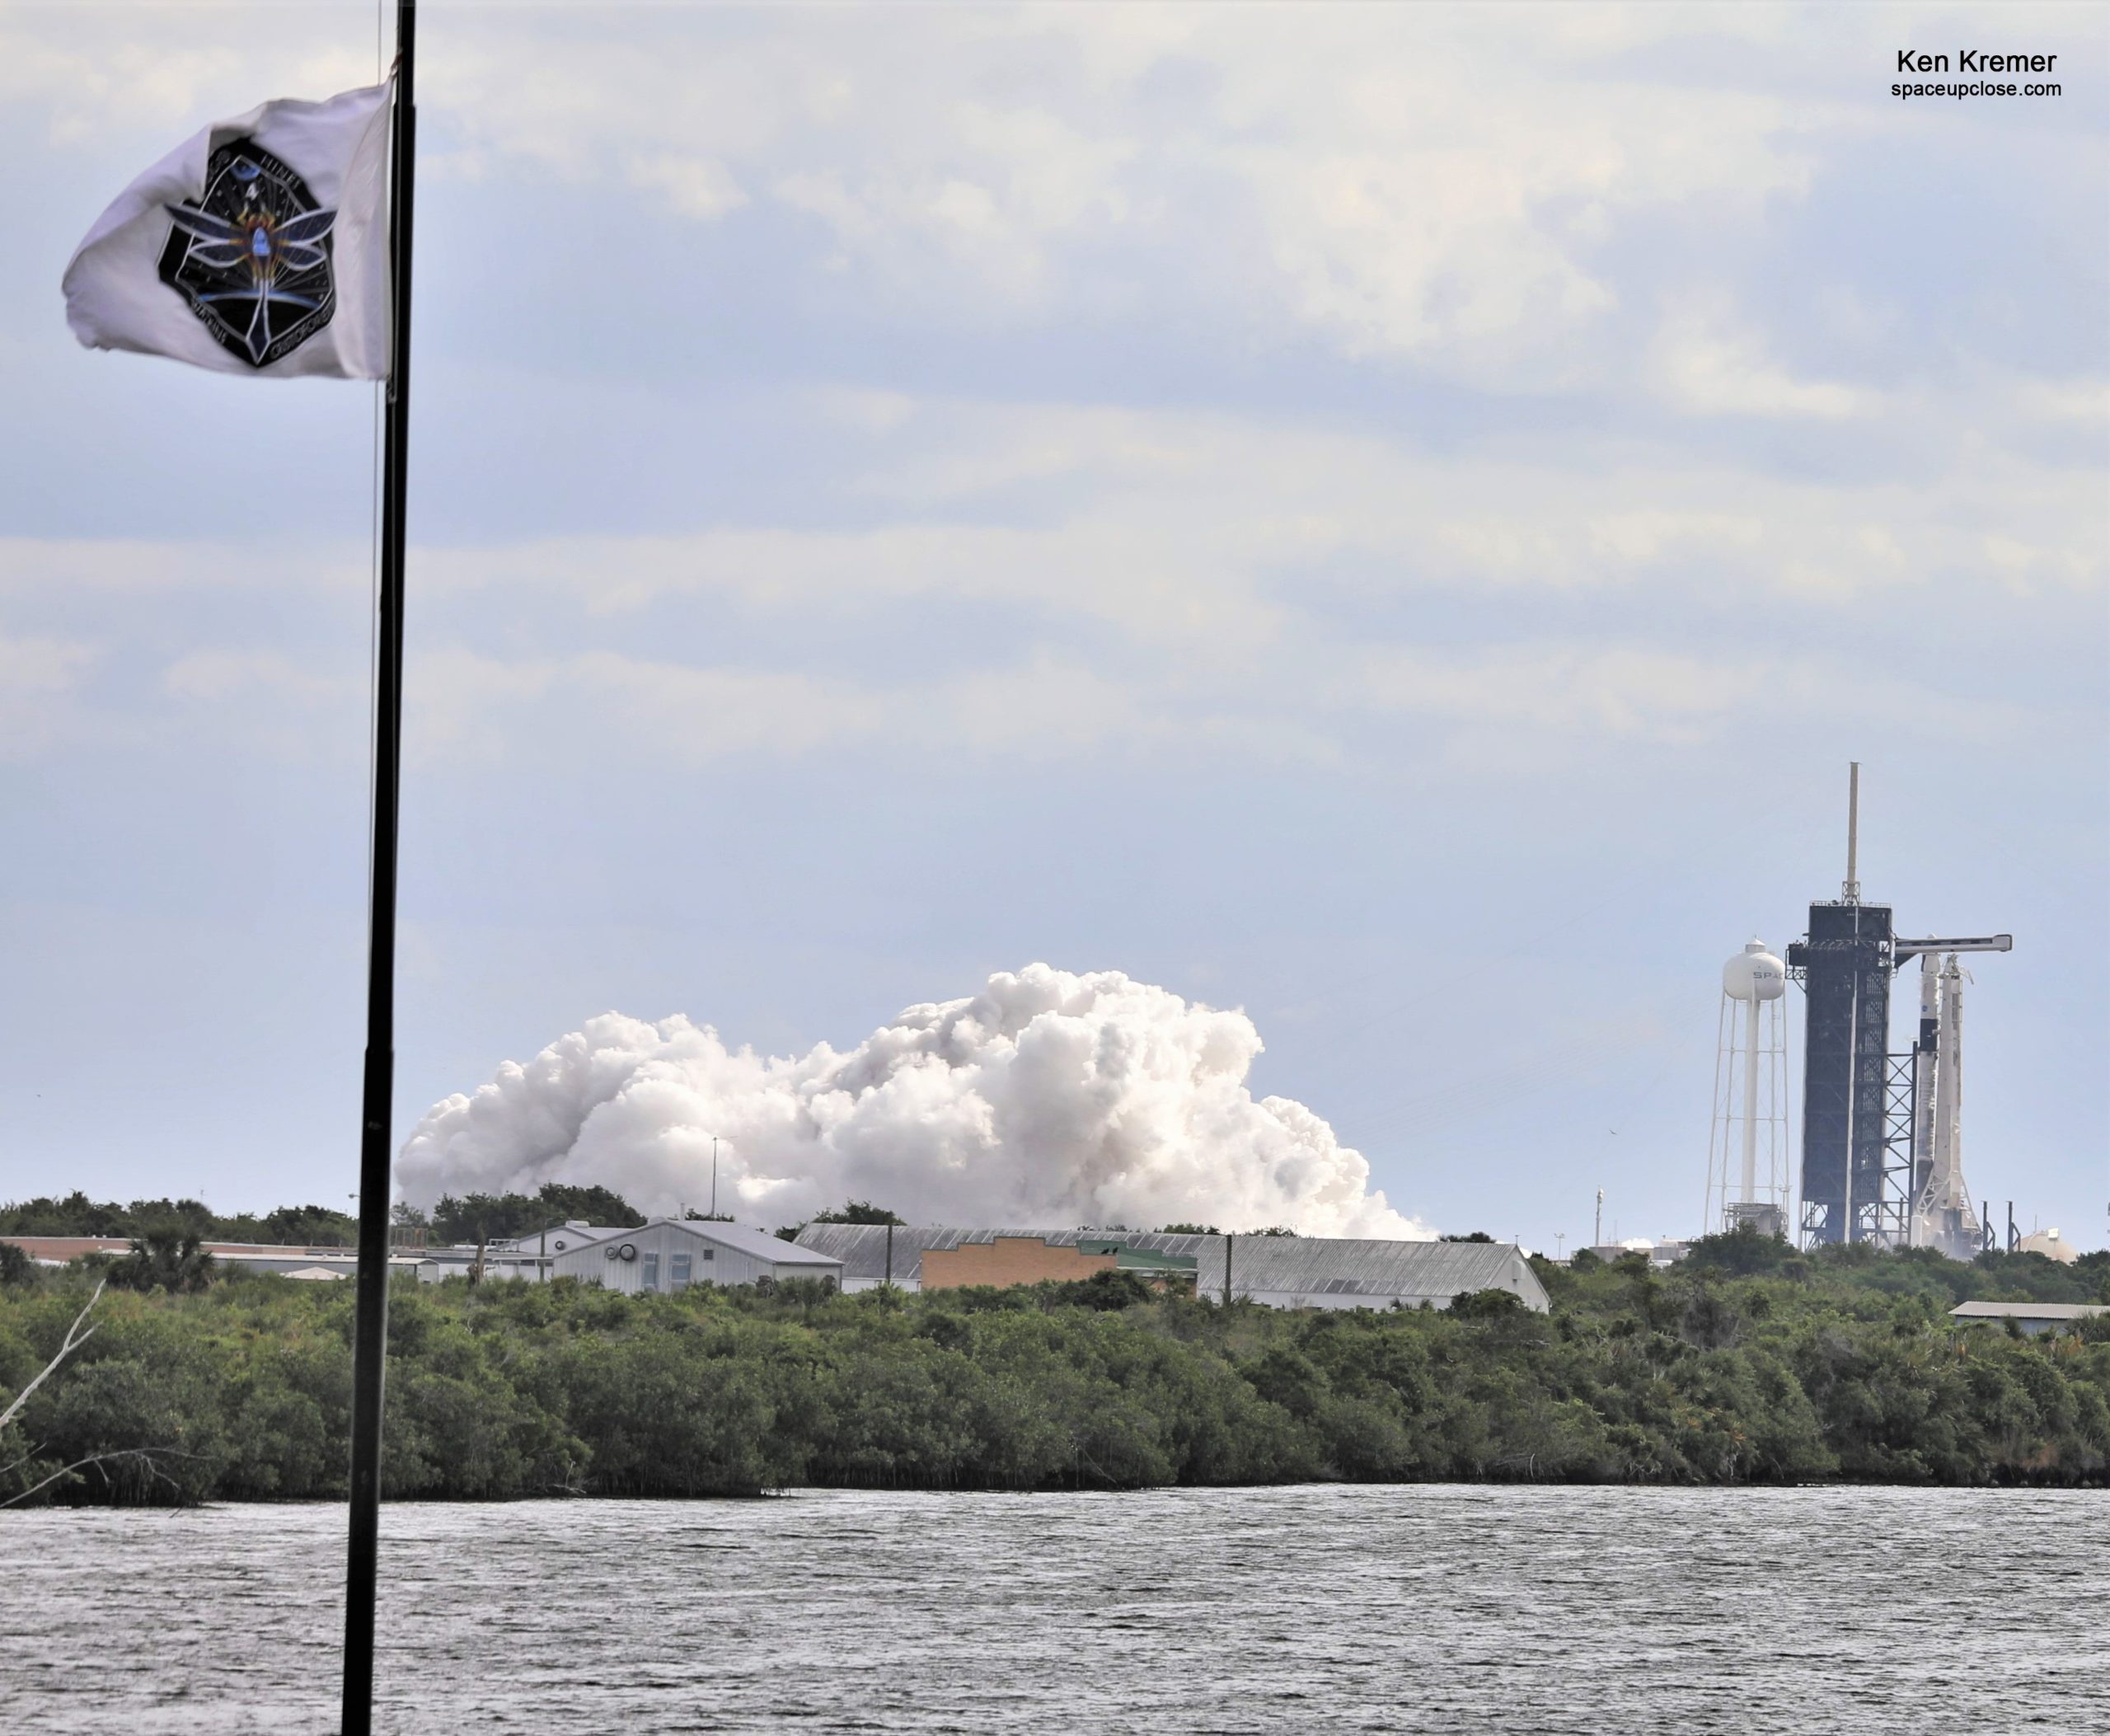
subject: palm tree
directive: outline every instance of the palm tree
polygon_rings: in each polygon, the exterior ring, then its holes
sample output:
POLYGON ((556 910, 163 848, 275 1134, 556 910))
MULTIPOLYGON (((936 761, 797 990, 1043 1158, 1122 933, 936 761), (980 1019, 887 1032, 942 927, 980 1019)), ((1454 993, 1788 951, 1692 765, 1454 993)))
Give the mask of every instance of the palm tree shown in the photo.
POLYGON ((129 1251, 111 1269, 110 1278, 122 1287, 146 1292, 158 1288, 176 1294, 202 1291, 213 1278, 216 1262, 196 1232, 176 1226, 148 1230, 131 1240, 129 1251))

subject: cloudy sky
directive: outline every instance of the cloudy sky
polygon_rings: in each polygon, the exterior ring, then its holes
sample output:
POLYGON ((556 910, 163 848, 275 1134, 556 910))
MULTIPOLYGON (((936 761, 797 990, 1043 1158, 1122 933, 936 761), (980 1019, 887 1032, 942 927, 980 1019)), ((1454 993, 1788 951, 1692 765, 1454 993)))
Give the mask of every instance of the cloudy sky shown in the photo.
MULTIPOLYGON (((1720 961, 1753 933, 1783 946, 1842 875, 1845 762, 1864 762, 1862 880, 1909 932, 2013 931, 2017 950, 1975 969, 1964 1130, 1972 1189, 2094 1246, 2104 1241, 2110 397, 2109 54, 2100 10, 1860 7, 434 7, 424 21, 398 1128, 599 1014, 689 1018, 771 1054, 853 1046, 906 1004, 973 994, 995 970, 1113 970, 1250 1016, 1264 1045, 1251 1080, 1324 1116, 1397 1208, 1437 1227, 1576 1243, 1599 1186, 1623 1235, 1690 1230, 1700 1216, 1720 961), (1902 104, 1888 96, 1897 49, 2057 52, 2061 98, 1902 104)), ((72 246, 129 177, 212 118, 373 81, 372 7, 0 9, 0 1194, 196 1192, 227 1206, 343 1200, 354 1185, 363 968, 373 396, 359 385, 249 382, 73 346, 57 290, 72 246)))

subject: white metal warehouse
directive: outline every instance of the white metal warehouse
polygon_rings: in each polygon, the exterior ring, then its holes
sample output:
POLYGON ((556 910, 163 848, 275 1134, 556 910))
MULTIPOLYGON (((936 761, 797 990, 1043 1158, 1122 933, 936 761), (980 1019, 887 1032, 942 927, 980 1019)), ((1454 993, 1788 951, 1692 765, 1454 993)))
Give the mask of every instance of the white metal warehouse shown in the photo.
POLYGON ((721 1222, 661 1218, 637 1227, 601 1232, 591 1241, 568 1247, 551 1258, 551 1276, 597 1281, 607 1288, 632 1293, 672 1293, 695 1283, 752 1284, 760 1279, 840 1279, 842 1262, 827 1251, 800 1247, 759 1229, 721 1222))
POLYGON ((1038 1236, 1053 1246, 1117 1241, 1137 1249, 1196 1259, 1196 1293, 1204 1298, 1221 1299, 1228 1253, 1232 1294, 1264 1305, 1282 1307, 1386 1308, 1395 1304, 1446 1307, 1460 1293, 1492 1288, 1508 1289, 1536 1312, 1550 1310, 1550 1297, 1519 1247, 1499 1243, 1386 1241, 1330 1237, 1160 1234, 1086 1228, 1057 1231, 912 1227, 893 1227, 889 1271, 889 1229, 883 1226, 809 1223, 799 1235, 798 1246, 840 1260, 845 1291, 868 1289, 890 1280, 898 1288, 921 1289, 922 1252, 1019 1236, 1038 1236))

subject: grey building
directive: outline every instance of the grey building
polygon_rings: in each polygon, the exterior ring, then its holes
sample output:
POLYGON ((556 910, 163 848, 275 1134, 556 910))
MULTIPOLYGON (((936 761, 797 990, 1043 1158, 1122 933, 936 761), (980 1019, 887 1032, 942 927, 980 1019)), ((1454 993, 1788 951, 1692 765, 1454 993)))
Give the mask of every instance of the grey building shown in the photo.
POLYGON ((518 1237, 494 1241, 489 1245, 492 1252, 502 1252, 511 1256, 525 1256, 546 1260, 586 1241, 609 1235, 615 1227, 598 1227, 583 1220, 568 1220, 518 1237))
MULTIPOLYGON (((532 1253, 493 1246, 481 1250, 482 1277, 490 1281, 518 1279, 536 1283, 546 1278, 550 1263, 532 1253)), ((419 1274, 424 1282, 439 1283, 450 1277, 469 1277, 476 1270, 481 1252, 475 1246, 443 1246, 424 1250, 419 1274)))
POLYGON ((1195 1260, 1197 1294, 1207 1300, 1223 1297, 1227 1259, 1233 1295, 1279 1307, 1386 1308, 1395 1304, 1445 1307, 1460 1293, 1492 1288, 1508 1289, 1536 1311, 1548 1311, 1550 1300, 1522 1250, 1512 1245, 1295 1236, 1180 1235, 1081 1229, 1063 1231, 900 1227, 884 1226, 809 1223, 800 1232, 797 1246, 841 1262, 842 1288, 855 1292, 889 1282, 903 1289, 920 1289, 923 1251, 994 1242, 998 1236, 1039 1237, 1053 1246, 1119 1241, 1140 1250, 1195 1260))
MULTIPOLYGON (((238 1272, 271 1273, 307 1279, 326 1278, 355 1279, 358 1263, 355 1250, 257 1246, 213 1253, 215 1264, 223 1275, 238 1272)), ((423 1275, 424 1262, 417 1255, 392 1254, 388 1260, 392 1284, 423 1275)))
POLYGON ((2025 1335, 2035 1336, 2048 1332, 2072 1330, 2085 1320, 2110 1314, 2110 1305, 1968 1301, 1950 1310, 1951 1318, 1961 1324, 1981 1324, 2004 1326, 2008 1321, 2013 1320, 2025 1335))
POLYGON ((632 1293, 673 1293, 693 1284, 750 1285, 760 1279, 840 1279, 842 1262, 826 1252, 798 1246, 757 1228, 720 1222, 661 1218, 639 1227, 604 1231, 551 1256, 550 1275, 596 1282, 607 1288, 632 1293))
POLYGON ((1619 1243, 1595 1245, 1586 1250, 1607 1264, 1633 1253, 1644 1254, 1652 1267, 1663 1269, 1686 1259, 1690 1246, 1686 1241, 1673 1240, 1653 1241, 1644 1239, 1635 1239, 1619 1243))
POLYGON ((475 1244, 443 1245, 418 1250, 425 1262, 419 1275, 427 1282, 440 1282, 449 1276, 469 1276, 481 1260, 482 1275, 490 1280, 523 1279, 532 1282, 544 1279, 555 1257, 570 1249, 612 1233, 611 1228, 572 1219, 518 1238, 494 1238, 481 1248, 475 1244))

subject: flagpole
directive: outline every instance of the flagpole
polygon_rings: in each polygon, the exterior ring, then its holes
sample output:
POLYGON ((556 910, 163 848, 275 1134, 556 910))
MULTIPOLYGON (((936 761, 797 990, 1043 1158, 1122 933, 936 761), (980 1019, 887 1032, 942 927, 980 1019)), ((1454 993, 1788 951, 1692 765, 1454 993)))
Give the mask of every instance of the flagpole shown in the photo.
POLYGON ((369 1736, 372 1724, 382 1433, 387 1310, 395 968, 401 744, 415 116, 414 95, 415 0, 398 0, 391 159, 392 364, 386 387, 382 509, 376 659, 368 1022, 362 1094, 359 1246, 341 1728, 345 1736, 369 1736))

